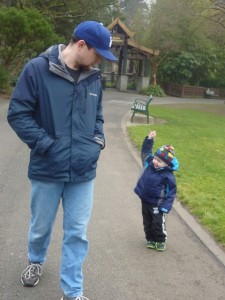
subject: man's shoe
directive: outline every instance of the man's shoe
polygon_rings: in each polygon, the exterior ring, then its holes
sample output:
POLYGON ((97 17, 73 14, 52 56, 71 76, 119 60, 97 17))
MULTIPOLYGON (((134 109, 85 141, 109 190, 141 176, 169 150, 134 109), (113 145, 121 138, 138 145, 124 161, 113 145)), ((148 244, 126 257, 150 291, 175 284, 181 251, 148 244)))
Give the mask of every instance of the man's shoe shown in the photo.
POLYGON ((156 242, 152 241, 147 241, 147 248, 154 249, 156 248, 156 242))
POLYGON ((21 281, 24 286, 28 287, 32 287, 38 284, 40 277, 42 274, 42 265, 38 263, 30 263, 24 271, 22 272, 21 277, 21 281))
POLYGON ((62 296, 64 297, 60 300, 89 300, 89 299, 83 296, 78 296, 73 298, 69 297, 69 298, 65 296, 62 296))
POLYGON ((156 242, 156 250, 160 251, 164 251, 166 248, 166 243, 164 242, 156 242))

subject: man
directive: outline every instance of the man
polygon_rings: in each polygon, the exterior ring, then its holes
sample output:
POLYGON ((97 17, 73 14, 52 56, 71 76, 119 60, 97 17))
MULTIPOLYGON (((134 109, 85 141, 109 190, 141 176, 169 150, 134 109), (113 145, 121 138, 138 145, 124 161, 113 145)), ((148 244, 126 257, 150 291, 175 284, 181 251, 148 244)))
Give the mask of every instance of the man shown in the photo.
POLYGON ((74 30, 72 38, 68 46, 62 44, 53 46, 38 57, 33 59, 24 67, 11 98, 8 114, 8 121, 19 137, 31 150, 28 174, 31 184, 31 216, 28 240, 28 254, 29 264, 21 275, 21 280, 24 286, 32 287, 38 284, 46 257, 53 226, 59 205, 62 199, 63 213, 63 224, 64 234, 62 248, 61 271, 61 286, 63 293, 63 300, 83 300, 88 298, 83 296, 83 283, 82 266, 88 251, 88 242, 86 236, 86 232, 92 209, 94 181, 98 159, 101 151, 105 145, 103 129, 102 102, 102 89, 100 81, 100 72, 92 66, 101 63, 103 58, 112 61, 117 61, 114 55, 110 52, 111 38, 110 32, 100 23, 93 21, 87 21, 79 24, 74 30))

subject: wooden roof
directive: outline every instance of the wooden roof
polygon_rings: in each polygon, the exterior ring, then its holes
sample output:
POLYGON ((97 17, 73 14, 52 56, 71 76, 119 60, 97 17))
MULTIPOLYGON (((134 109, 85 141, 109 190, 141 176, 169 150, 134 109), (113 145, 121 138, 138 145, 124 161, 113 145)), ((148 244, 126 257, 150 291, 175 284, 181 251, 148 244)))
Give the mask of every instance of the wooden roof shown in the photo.
POLYGON ((135 41, 132 39, 128 39, 127 42, 128 45, 132 47, 137 48, 137 49, 148 53, 152 55, 158 55, 159 53, 159 51, 155 51, 151 49, 144 46, 140 45, 135 41))
MULTIPOLYGON (((138 44, 134 39, 135 33, 129 30, 125 24, 118 18, 116 18, 112 23, 107 26, 107 27, 110 31, 113 31, 114 30, 112 29, 118 25, 124 32, 126 35, 126 44, 131 47, 135 48, 142 52, 144 52, 153 56, 155 56, 159 55, 159 50, 153 50, 144 46, 138 44)), ((112 36, 113 34, 113 32, 112 32, 112 36)))
POLYGON ((129 37, 131 38, 134 37, 135 33, 129 30, 123 22, 118 18, 116 18, 112 23, 107 26, 108 29, 111 30, 117 25, 119 25, 128 36, 129 37))

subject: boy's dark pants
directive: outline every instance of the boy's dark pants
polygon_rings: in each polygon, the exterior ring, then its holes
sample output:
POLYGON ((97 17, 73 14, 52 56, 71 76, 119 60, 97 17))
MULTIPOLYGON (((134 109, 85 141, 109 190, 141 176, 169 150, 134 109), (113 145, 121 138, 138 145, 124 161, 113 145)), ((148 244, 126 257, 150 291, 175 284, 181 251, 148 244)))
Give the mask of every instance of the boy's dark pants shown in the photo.
POLYGON ((159 211, 158 207, 154 207, 150 206, 147 202, 142 201, 142 211, 144 230, 147 242, 148 241, 161 242, 165 242, 167 238, 167 235, 165 223, 165 218, 164 213, 159 211))

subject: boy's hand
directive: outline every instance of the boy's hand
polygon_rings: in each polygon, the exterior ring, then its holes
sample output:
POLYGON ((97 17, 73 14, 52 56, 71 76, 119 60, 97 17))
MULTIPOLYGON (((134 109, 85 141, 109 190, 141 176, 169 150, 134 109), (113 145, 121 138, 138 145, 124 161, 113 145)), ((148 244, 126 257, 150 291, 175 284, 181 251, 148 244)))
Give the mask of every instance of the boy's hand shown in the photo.
POLYGON ((150 131, 148 135, 148 139, 152 139, 156 137, 156 131, 150 131))

